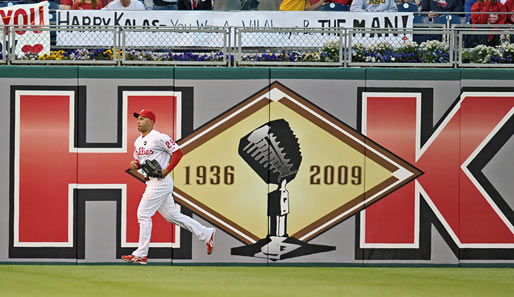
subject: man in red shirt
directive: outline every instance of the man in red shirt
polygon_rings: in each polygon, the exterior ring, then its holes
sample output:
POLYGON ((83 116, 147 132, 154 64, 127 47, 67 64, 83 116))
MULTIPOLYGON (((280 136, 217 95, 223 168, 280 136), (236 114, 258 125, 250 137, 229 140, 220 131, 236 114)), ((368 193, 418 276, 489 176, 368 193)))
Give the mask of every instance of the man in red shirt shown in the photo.
MULTIPOLYGON (((472 24, 505 24, 507 19, 507 14, 498 14, 494 12, 506 12, 507 10, 503 4, 496 0, 479 0, 472 6, 471 11, 472 13, 481 12, 486 12, 489 14, 472 14, 471 18, 472 24)), ((500 44, 500 35, 476 35, 478 44, 482 44, 491 46, 495 46, 500 44)))

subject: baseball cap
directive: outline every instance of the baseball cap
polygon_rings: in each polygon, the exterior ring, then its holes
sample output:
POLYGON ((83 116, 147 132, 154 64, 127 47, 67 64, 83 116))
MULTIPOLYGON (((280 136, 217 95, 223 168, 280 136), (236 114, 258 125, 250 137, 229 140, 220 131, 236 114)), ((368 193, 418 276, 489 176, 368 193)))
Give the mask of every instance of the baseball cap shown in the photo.
POLYGON ((143 109, 139 112, 134 112, 134 117, 139 118, 137 117, 142 116, 150 119, 155 123, 156 120, 155 115, 151 110, 143 109))

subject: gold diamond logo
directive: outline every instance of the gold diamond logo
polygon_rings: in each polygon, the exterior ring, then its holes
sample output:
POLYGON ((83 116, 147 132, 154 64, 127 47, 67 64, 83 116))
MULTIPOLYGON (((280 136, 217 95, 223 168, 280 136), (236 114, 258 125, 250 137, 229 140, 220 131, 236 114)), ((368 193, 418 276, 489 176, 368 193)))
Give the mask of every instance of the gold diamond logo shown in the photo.
POLYGON ((195 131, 189 136, 178 141, 184 153, 184 157, 174 173, 176 201, 248 245, 252 245, 269 234, 268 205, 268 193, 277 190, 277 184, 266 184, 237 152, 240 140, 258 127, 276 120, 286 120, 297 139, 301 155, 301 163, 294 179, 288 182, 287 189, 289 196, 287 219, 287 235, 305 243, 419 176, 422 172, 327 113, 279 83, 275 82, 195 131))

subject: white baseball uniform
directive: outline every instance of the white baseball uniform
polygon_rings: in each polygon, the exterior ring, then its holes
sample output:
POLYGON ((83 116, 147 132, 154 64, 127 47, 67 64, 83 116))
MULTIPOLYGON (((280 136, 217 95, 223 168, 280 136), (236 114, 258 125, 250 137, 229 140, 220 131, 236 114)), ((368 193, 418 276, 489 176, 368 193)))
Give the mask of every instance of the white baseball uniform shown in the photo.
MULTIPOLYGON (((138 207, 137 216, 140 227, 138 247, 132 254, 139 257, 145 257, 148 253, 152 228, 152 217, 157 210, 168 222, 173 223, 191 232, 204 242, 210 239, 210 237, 215 229, 206 227, 189 217, 180 213, 176 206, 172 195, 173 189, 173 179, 169 174, 164 178, 151 178, 146 183, 146 188, 138 207)), ((179 147, 168 135, 161 133, 155 130, 151 130, 144 138, 141 134, 134 143, 134 158, 142 164, 147 160, 151 160, 156 159, 163 169, 168 166, 171 156, 179 147)))

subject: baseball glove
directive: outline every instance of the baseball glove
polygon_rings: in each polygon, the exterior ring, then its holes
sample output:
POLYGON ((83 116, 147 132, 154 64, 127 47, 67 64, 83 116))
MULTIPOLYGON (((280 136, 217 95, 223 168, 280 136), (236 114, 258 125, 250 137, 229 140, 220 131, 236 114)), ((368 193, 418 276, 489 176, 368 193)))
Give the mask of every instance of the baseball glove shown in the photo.
POLYGON ((141 167, 148 177, 151 177, 162 178, 162 169, 160 165, 157 160, 146 160, 144 164, 141 164, 141 167))

